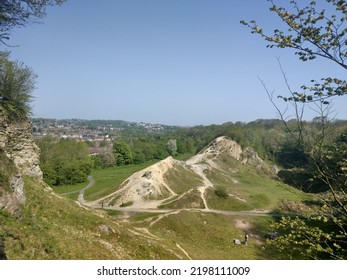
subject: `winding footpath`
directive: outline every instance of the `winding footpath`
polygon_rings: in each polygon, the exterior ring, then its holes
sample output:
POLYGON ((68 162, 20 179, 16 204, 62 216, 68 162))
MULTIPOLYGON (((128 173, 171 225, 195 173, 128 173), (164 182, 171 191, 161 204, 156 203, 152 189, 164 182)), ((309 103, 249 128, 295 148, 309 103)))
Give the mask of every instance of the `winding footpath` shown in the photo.
POLYGON ((186 161, 186 165, 190 167, 197 175, 201 177, 203 181, 203 185, 197 188, 200 193, 200 196, 203 202, 204 206, 204 208, 208 210, 209 209, 205 196, 206 191, 208 188, 212 188, 213 186, 212 182, 208 179, 204 172, 209 167, 206 165, 201 163, 205 155, 199 154, 192 157, 188 160, 186 161))
POLYGON ((83 205, 86 205, 87 203, 84 198, 84 194, 86 190, 92 187, 95 183, 95 181, 93 177, 92 176, 88 176, 89 184, 84 188, 79 191, 78 201, 83 205))

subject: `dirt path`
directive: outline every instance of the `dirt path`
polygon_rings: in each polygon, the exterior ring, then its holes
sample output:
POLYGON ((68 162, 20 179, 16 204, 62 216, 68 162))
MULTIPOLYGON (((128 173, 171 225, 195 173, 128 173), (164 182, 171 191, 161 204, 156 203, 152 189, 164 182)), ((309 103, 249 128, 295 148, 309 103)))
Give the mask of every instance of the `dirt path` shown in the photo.
POLYGON ((212 183, 207 177, 204 172, 205 170, 209 168, 209 166, 205 164, 201 163, 204 159, 204 155, 202 154, 198 154, 186 161, 186 165, 190 167, 195 173, 201 177, 203 181, 203 185, 197 188, 200 193, 201 198, 203 202, 204 206, 205 209, 209 209, 206 198, 205 197, 206 189, 209 188, 213 188, 213 184, 212 183))
POLYGON ((176 247, 182 251, 186 256, 189 260, 193 260, 192 259, 186 251, 177 243, 176 242, 176 247))
POLYGON ((171 211, 159 216, 153 221, 149 224, 149 227, 153 226, 156 223, 163 218, 170 215, 174 215, 178 214, 183 210, 171 210, 171 211))
POLYGON ((83 205, 89 206, 86 201, 85 202, 84 195, 85 191, 91 187, 95 184, 95 181, 93 177, 92 176, 88 176, 89 184, 85 187, 79 191, 78 201, 83 205))

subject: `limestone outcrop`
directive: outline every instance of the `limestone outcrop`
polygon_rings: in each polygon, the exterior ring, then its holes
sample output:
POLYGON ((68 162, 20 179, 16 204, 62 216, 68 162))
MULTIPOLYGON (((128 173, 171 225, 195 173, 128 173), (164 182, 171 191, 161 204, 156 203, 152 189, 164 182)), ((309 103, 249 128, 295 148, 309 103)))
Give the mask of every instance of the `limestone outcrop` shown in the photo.
POLYGON ((15 216, 19 216, 19 205, 25 203, 24 182, 23 176, 27 176, 41 180, 42 178, 42 172, 39 166, 39 149, 35 143, 32 136, 32 123, 28 120, 19 122, 11 123, 0 113, 0 151, 1 155, 0 160, 0 165, 3 165, 0 169, 0 209, 4 209, 15 216))
POLYGON ((42 179, 42 172, 39 166, 39 149, 35 143, 33 139, 32 132, 32 123, 28 120, 22 122, 12 123, 8 123, 5 118, 0 116, 0 149, 6 154, 9 159, 13 161, 17 168, 20 175, 26 175, 32 177, 42 179))

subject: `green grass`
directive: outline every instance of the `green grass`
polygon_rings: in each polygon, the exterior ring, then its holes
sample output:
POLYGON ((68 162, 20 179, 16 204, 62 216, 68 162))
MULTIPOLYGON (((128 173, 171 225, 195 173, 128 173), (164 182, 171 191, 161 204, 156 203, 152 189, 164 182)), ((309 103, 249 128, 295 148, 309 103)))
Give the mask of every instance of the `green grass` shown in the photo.
POLYGON ((57 186, 52 187, 53 191, 63 196, 72 200, 78 200, 79 192, 82 189, 88 185, 89 181, 86 181, 86 182, 73 185, 69 185, 57 186))
POLYGON ((85 182, 73 185, 69 185, 57 186, 52 187, 54 191, 55 192, 59 194, 63 194, 73 192, 79 193, 77 192, 82 189, 88 185, 89 181, 87 181, 85 182))
POLYGON ((183 167, 178 165, 171 169, 170 169, 165 173, 164 178, 166 182, 175 193, 180 194, 184 193, 186 191, 196 187, 202 185, 202 181, 200 177, 195 173, 183 167))
POLYGON ((185 161, 189 159, 196 154, 191 153, 187 153, 185 154, 180 154, 176 156, 174 156, 174 159, 178 160, 185 161))
POLYGON ((74 201, 77 201, 78 200, 79 192, 74 192, 76 193, 62 194, 62 196, 63 196, 70 199, 74 201))
POLYGON ((9 159, 1 147, 0 150, 0 197, 6 192, 11 192, 12 190, 10 186, 10 182, 9 181, 12 175, 16 172, 16 168, 14 163, 13 160, 9 159))
POLYGON ((290 201, 299 202, 307 199, 307 195, 300 191, 294 188, 269 178, 263 177, 255 173, 255 171, 251 169, 242 170, 241 168, 238 172, 228 173, 220 173, 215 170, 207 171, 206 175, 214 184, 215 188, 227 193, 231 195, 226 198, 222 198, 216 194, 213 190, 208 190, 207 195, 207 199, 209 207, 215 209, 231 210, 236 211, 241 211, 257 209, 262 210, 273 210, 280 211, 281 207, 281 203, 284 199, 290 201))
POLYGON ((256 174, 248 173, 241 173, 234 175, 236 179, 240 182, 237 187, 240 192, 251 198, 253 197, 260 198, 260 203, 264 203, 264 199, 261 197, 259 197, 259 194, 263 194, 267 196, 267 207, 272 208, 277 207, 279 202, 280 201, 285 198, 286 199, 294 201, 300 201, 306 199, 308 196, 301 191, 293 187, 286 185, 282 183, 268 178, 262 177, 256 174))
POLYGON ((193 259, 264 259, 279 259, 280 255, 271 255, 270 252, 263 250, 264 241, 263 237, 273 220, 271 217, 247 217, 229 216, 211 213, 203 213, 182 211, 177 215, 169 215, 161 219, 150 228, 150 231, 158 236, 179 244, 193 259), (246 230, 251 236, 247 246, 241 245, 235 246, 232 242, 234 238, 244 240, 245 229, 235 227, 238 220, 248 223, 250 227, 246 230))
POLYGON ((155 161, 150 161, 152 162, 148 162, 141 164, 135 165, 119 166, 103 169, 93 170, 91 174, 95 180, 95 184, 89 189, 85 193, 85 200, 95 200, 103 197, 119 189, 120 185, 129 177, 134 173, 143 169, 155 163, 155 161))
POLYGON ((209 208, 214 209, 224 210, 235 211, 244 211, 253 209, 251 205, 248 203, 239 200, 231 196, 229 196, 226 198, 222 198, 217 195, 213 189, 207 189, 206 193, 206 197, 207 203, 209 208))
POLYGON ((11 216, 4 211, 0 210, 0 235, 4 242, 6 255, 10 259, 95 259, 170 259, 177 258, 174 252, 178 251, 174 245, 166 244, 165 247, 158 241, 134 234, 131 226, 114 220, 98 211, 86 210, 70 200, 56 197, 41 184, 30 179, 25 179, 26 204, 21 207, 21 218, 19 219, 11 216))
POLYGON ((159 213, 135 213, 130 219, 131 222, 136 222, 136 223, 145 221, 149 219, 153 220, 151 219, 155 217, 156 217, 161 214, 159 213))
MULTIPOLYGON (((84 196, 86 200, 95 200, 102 197, 107 195, 117 190, 123 181, 125 180, 134 173, 151 165, 157 161, 151 161, 145 163, 136 165, 118 166, 112 167, 110 168, 93 170, 91 174, 95 180, 95 184, 91 188, 86 191, 84 196)), ((78 191, 82 189, 87 186, 89 182, 87 180, 86 182, 73 185, 69 185, 59 186, 53 187, 54 192, 60 194, 73 200, 78 200, 78 191), (70 194, 66 193, 77 192, 70 194)))
POLYGON ((173 201, 160 206, 159 208, 168 209, 179 209, 196 208, 200 209, 204 208, 204 205, 200 195, 200 192, 196 189, 195 189, 190 192, 186 194, 182 197, 180 199, 176 200, 173 201))
POLYGON ((117 210, 105 209, 100 210, 106 213, 106 214, 112 217, 118 216, 122 214, 123 212, 117 210))

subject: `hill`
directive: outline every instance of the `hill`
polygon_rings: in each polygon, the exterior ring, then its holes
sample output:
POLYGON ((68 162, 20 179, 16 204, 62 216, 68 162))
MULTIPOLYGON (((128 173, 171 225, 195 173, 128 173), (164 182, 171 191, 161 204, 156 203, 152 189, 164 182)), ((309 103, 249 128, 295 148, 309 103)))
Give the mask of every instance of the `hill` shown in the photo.
POLYGON ((270 212, 275 210, 283 198, 296 199, 301 195, 299 191, 282 185, 277 181, 273 180, 276 176, 274 168, 259 158, 256 152, 249 148, 242 149, 238 143, 223 136, 217 138, 198 154, 185 161, 174 160, 171 156, 135 173, 124 181, 120 186, 116 186, 115 191, 96 200, 87 202, 86 205, 96 208, 104 208, 117 210, 132 209, 138 210, 155 209, 185 209, 246 210, 260 210, 270 212))

